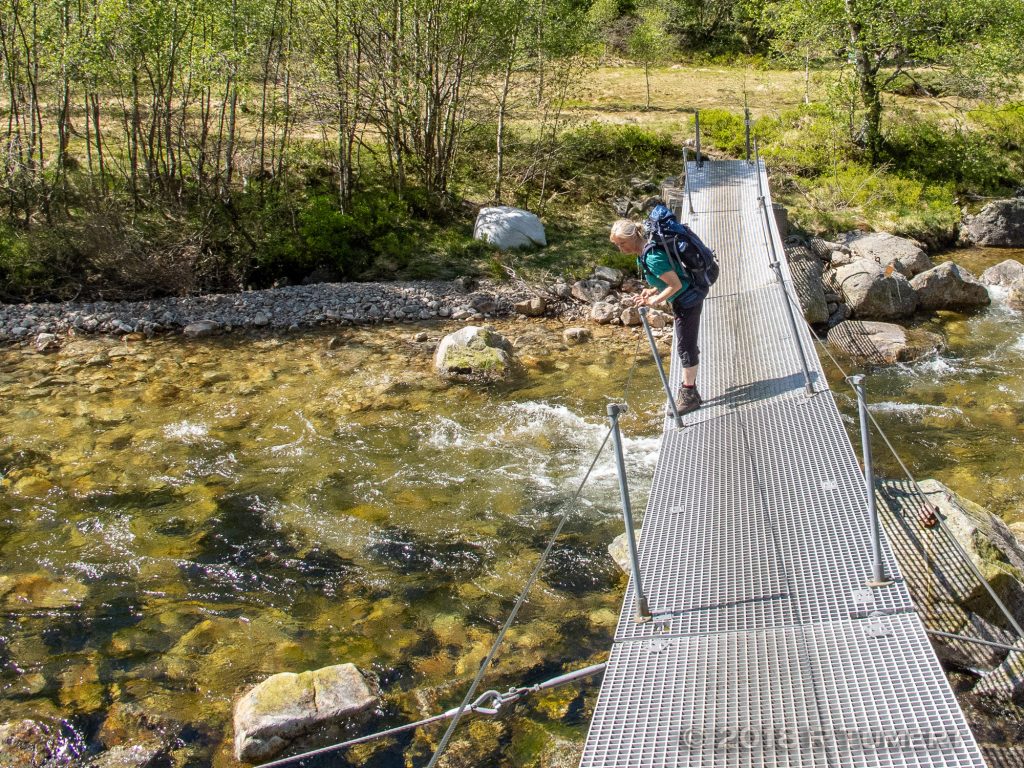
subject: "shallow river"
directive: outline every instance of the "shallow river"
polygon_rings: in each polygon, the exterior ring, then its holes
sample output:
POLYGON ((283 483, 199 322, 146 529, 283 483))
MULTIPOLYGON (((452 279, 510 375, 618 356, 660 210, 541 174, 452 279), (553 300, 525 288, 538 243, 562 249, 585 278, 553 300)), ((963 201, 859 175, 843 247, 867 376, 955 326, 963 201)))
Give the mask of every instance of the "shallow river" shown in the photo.
MULTIPOLYGON (((374 723, 381 728, 436 713, 458 702, 606 433, 605 405, 627 393, 633 411, 623 419, 633 504, 642 511, 657 455, 660 399, 656 371, 643 351, 633 370, 638 333, 604 328, 592 343, 565 348, 558 323, 517 322, 497 325, 520 349, 528 370, 517 382, 495 388, 443 384, 431 374, 432 346, 450 327, 394 327, 300 334, 279 339, 235 336, 205 342, 76 340, 52 356, 0 349, 0 722, 24 716, 51 723, 66 760, 121 743, 157 743, 164 766, 231 766, 231 705, 238 692, 271 673, 351 661, 375 677, 384 695, 374 723), (411 341, 417 330, 427 330, 428 342, 411 341)), ((918 322, 945 334, 948 350, 922 363, 868 371, 868 395, 876 414, 919 477, 933 476, 1012 521, 1024 520, 1024 319, 997 302, 971 317, 947 312, 918 322)), ((610 645, 624 581, 605 549, 622 528, 612 455, 605 451, 553 556, 496 663, 493 685, 532 683, 601 659, 610 645)), ((474 746, 464 764, 573 766, 597 689, 584 684, 539 697, 498 722, 464 727, 474 746)), ((437 730, 350 753, 352 763, 386 767, 426 761, 437 730)), ((1012 252, 959 253, 975 272, 1012 252)), ((829 365, 841 408, 853 429, 853 402, 829 365)), ((875 451, 883 475, 897 472, 879 444, 875 451)))

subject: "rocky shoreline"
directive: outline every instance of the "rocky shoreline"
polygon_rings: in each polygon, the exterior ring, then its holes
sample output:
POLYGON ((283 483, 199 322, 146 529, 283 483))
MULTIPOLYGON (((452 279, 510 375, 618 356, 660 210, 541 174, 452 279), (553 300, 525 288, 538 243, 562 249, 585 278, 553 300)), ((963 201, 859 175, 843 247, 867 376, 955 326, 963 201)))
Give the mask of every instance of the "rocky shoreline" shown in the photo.
MULTIPOLYGON (((138 338, 177 333, 193 338, 247 329, 296 330, 303 328, 449 320, 476 323, 518 315, 629 326, 641 324, 633 297, 644 285, 617 269, 597 266, 589 276, 571 283, 561 276, 550 283, 530 285, 521 279, 501 282, 463 277, 455 280, 383 283, 319 283, 225 294, 167 298, 135 302, 49 303, 0 305, 0 343, 30 345, 41 352, 58 348, 71 336, 96 334, 138 338)), ((1009 259, 976 277, 949 260, 936 265, 918 242, 884 233, 849 232, 835 240, 787 238, 786 251, 804 318, 835 346, 870 362, 891 362, 907 359, 906 329, 891 322, 922 312, 975 309, 990 303, 989 287, 1005 291, 1009 307, 1024 309, 1024 265, 1009 259)), ((651 326, 662 329, 670 323, 670 315, 652 311, 651 326)), ((921 355, 940 347, 941 343, 916 344, 921 355)))
MULTIPOLYGON (((266 328, 292 330, 323 325, 339 326, 423 321, 441 319, 476 321, 513 315, 516 302, 527 301, 539 293, 523 284, 462 280, 451 281, 376 283, 323 283, 244 292, 130 302, 54 303, 0 305, 0 343, 35 342, 37 346, 59 345, 61 337, 82 334, 105 334, 121 336, 132 334, 182 333, 194 337, 243 329, 266 328)), ((565 290, 559 299, 559 282, 545 292, 550 297, 541 311, 573 316, 577 305, 565 290)))

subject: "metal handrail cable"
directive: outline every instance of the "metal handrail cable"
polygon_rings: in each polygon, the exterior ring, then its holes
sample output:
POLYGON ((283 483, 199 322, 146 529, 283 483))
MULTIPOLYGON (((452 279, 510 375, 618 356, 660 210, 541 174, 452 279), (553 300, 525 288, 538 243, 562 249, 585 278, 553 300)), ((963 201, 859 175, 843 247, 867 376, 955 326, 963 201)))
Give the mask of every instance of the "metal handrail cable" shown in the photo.
MULTIPOLYGON (((580 495, 605 447, 616 430, 614 419, 600 445, 589 467, 551 537, 516 601, 508 617, 502 626, 463 700, 458 708, 426 768, 433 768, 446 748, 457 725, 477 690, 482 679, 498 650, 508 630, 514 621, 539 575, 562 530, 569 518, 580 495)), ((634 357, 633 366, 634 370, 638 360, 640 344, 638 343, 634 357)), ((627 390, 632 377, 632 370, 627 381, 627 390)))
MULTIPOLYGON (((988 593, 996 605, 1020 638, 1024 639, 1024 630, 1014 617, 978 568, 957 538, 952 533, 940 515, 935 515, 936 523, 949 537, 962 561, 967 564, 980 584, 988 593)), ((868 417, 892 455, 922 500, 926 500, 928 495, 921 487, 893 445, 888 436, 873 414, 868 410, 868 417)), ((845 380, 850 377, 836 358, 813 330, 809 323, 803 318, 812 337, 831 360, 845 380)), ((786 294, 790 302, 795 303, 787 290, 786 294)), ((953 500, 954 504, 963 511, 962 507, 953 500)))
MULTIPOLYGON (((475 713, 489 715, 497 714, 503 705, 515 702, 527 694, 561 686, 604 671, 608 662, 603 662, 552 678, 541 683, 509 689, 505 694, 492 689, 481 694, 468 708, 475 713), (483 705, 493 700, 493 706, 489 707, 483 705)), ((258 765, 256 768, 275 768, 370 741, 395 735, 451 718, 457 711, 456 707, 442 713, 416 721, 320 748, 258 765)))

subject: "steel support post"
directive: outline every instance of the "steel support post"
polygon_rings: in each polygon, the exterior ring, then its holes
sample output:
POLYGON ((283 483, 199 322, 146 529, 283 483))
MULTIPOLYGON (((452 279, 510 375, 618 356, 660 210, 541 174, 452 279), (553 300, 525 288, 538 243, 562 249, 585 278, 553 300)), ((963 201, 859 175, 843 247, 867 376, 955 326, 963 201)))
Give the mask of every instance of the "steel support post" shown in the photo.
POLYGON ((687 196, 689 215, 694 215, 694 210, 692 198, 692 190, 688 172, 688 148, 684 146, 684 182, 687 196))
POLYGON ((753 147, 754 145, 755 163, 755 167, 758 193, 757 198, 759 202, 763 202, 764 198, 764 194, 761 181, 761 167, 758 142, 754 138, 753 147))
POLYGON ((877 509, 874 483, 873 462, 870 441, 868 414, 863 383, 864 375, 854 375, 847 378, 848 383, 854 388, 857 396, 863 455, 865 486, 871 530, 872 548, 872 577, 867 584, 872 587, 888 585, 892 581, 885 575, 882 557, 881 538, 881 527, 877 509))
POLYGON ((751 125, 749 108, 748 110, 745 106, 745 137, 746 159, 748 165, 751 161, 751 125))
POLYGON ((623 511, 623 515, 629 552, 631 572, 636 599, 636 610, 635 621, 639 623, 650 621, 651 613, 643 590, 638 561, 638 555, 628 488, 622 443, 618 420, 619 415, 627 410, 625 405, 610 403, 607 407, 607 413, 611 423, 612 436, 623 511))
POLYGON ((702 167, 703 161, 701 150, 701 137, 700 124, 699 109, 695 113, 695 124, 696 146, 697 163, 698 167, 702 167))
POLYGON ((682 418, 678 412, 674 397, 671 391, 671 386, 663 367, 662 361, 658 352, 652 330, 647 320, 648 310, 646 306, 639 309, 641 318, 649 343, 654 360, 657 366, 660 377, 668 399, 670 408, 676 427, 681 428, 684 426, 682 418))

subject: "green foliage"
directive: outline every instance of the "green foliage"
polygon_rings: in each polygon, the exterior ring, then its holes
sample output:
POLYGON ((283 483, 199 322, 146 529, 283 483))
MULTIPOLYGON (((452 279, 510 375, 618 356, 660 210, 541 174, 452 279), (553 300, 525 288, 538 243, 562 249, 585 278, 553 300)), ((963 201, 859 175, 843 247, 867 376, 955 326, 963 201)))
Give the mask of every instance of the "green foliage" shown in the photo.
POLYGON ((850 124, 861 124, 854 138, 864 147, 873 163, 883 162, 882 117, 886 106, 880 95, 888 86, 903 87, 909 76, 924 77, 921 72, 931 68, 946 81, 945 92, 985 96, 1005 94, 1020 86, 1017 78, 1020 72, 1019 42, 1024 36, 1024 5, 1017 0, 961 0, 952 3, 933 0, 891 0, 883 5, 826 0, 812 3, 801 0, 767 0, 763 19, 773 27, 775 50, 793 59, 812 58, 835 62, 840 78, 851 69, 859 98, 848 105, 850 124))
POLYGON ((561 166, 560 172, 584 169, 607 169, 613 167, 640 175, 644 175, 658 166, 665 158, 678 156, 679 148, 668 133, 654 131, 631 125, 618 126, 594 122, 562 134, 558 159, 561 166))
POLYGON ((745 157, 745 128, 742 114, 735 113, 720 109, 707 109, 700 111, 700 125, 702 142, 706 142, 721 151, 733 157, 745 157))
POLYGON ((886 149, 893 168, 906 174, 931 182, 950 183, 961 191, 984 195, 1012 191, 1016 182, 1015 176, 1006 156, 997 145, 986 140, 986 136, 966 130, 961 126, 949 126, 930 120, 907 116, 890 127, 886 143, 886 149))
POLYGON ((637 272, 637 262, 635 256, 628 254, 623 254, 613 247, 603 252, 597 261, 601 265, 621 270, 628 275, 635 275, 637 272))
POLYGON ((891 80, 886 84, 886 92, 908 97, 933 97, 953 95, 963 95, 951 92, 950 84, 944 71, 927 70, 894 73, 891 80))
POLYGON ((877 229, 933 242, 948 241, 962 214, 953 199, 953 187, 947 184, 934 184, 893 174, 882 168, 872 168, 864 164, 846 163, 827 173, 809 180, 791 182, 797 193, 785 195, 785 201, 790 207, 791 220, 798 226, 812 232, 832 233, 857 228, 877 229))
POLYGON ((1024 150, 1024 103, 1017 102, 1001 105, 980 107, 967 113, 969 120, 989 142, 1006 151, 1020 153, 1024 150))
POLYGON ((773 173, 803 177, 813 177, 834 169, 837 165, 855 161, 859 153, 850 141, 846 127, 832 110, 824 105, 810 105, 784 111, 776 117, 764 117, 755 121, 753 132, 759 140, 761 155, 773 173))
POLYGON ((354 197, 350 209, 344 212, 339 209, 336 200, 326 196, 314 197, 301 212, 299 231, 302 240, 304 266, 332 267, 343 279, 362 279, 399 272, 412 259, 415 246, 408 205, 393 193, 363 192, 354 197))
POLYGON ((27 238, 18 236, 10 227, 0 223, 0 300, 7 300, 9 296, 20 295, 22 286, 34 284, 42 277, 39 263, 30 260, 27 238))

